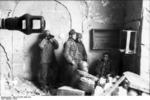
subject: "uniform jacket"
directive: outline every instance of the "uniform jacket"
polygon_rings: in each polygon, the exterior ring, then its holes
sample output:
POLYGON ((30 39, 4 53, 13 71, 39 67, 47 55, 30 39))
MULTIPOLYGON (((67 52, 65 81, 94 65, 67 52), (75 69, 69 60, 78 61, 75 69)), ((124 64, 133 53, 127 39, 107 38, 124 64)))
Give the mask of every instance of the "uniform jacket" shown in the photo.
POLYGON ((96 73, 98 76, 99 77, 105 76, 106 78, 106 75, 111 74, 112 69, 111 66, 111 61, 109 60, 110 61, 98 60, 96 64, 96 73))
POLYGON ((87 54, 84 46, 82 42, 77 42, 76 41, 79 52, 79 59, 81 59, 83 61, 87 61, 87 54))
POLYGON ((52 63, 55 59, 54 49, 57 49, 59 45, 58 44, 57 40, 54 39, 48 40, 45 38, 44 38, 39 45, 42 50, 41 55, 41 63, 52 63))
POLYGON ((78 55, 79 53, 78 48, 75 41, 71 38, 70 37, 64 45, 64 53, 63 51, 65 59, 67 62, 68 63, 72 64, 73 61, 77 63, 78 61, 78 55))

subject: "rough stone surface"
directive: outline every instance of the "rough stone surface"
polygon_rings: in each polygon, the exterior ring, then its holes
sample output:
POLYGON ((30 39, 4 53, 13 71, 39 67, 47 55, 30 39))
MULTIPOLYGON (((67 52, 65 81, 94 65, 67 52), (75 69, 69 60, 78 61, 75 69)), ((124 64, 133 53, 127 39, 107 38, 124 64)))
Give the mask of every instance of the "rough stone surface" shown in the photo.
POLYGON ((47 95, 44 93, 36 87, 35 86, 34 84, 29 81, 15 77, 14 77, 13 81, 12 79, 5 76, 3 76, 0 81, 1 83, 1 89, 0 87, 1 91, 1 97, 13 97, 11 96, 16 97, 27 97, 36 96, 40 95, 38 96, 47 95))
MULTIPOLYGON (((64 42, 66 41, 68 37, 68 33, 71 28, 73 28, 78 32, 82 32, 83 34, 83 42, 88 53, 88 57, 89 59, 88 61, 91 66, 94 61, 94 60, 101 56, 104 51, 100 51, 96 52, 91 51, 89 45, 90 41, 89 36, 89 31, 94 28, 105 29, 111 29, 118 28, 122 26, 123 14, 123 9, 124 5, 122 0, 114 1, 109 0, 91 1, 57 1, 53 0, 55 1, 29 1, 31 2, 25 1, 8 1, 10 2, 4 1, 0 1, 1 7, 1 15, 2 15, 6 18, 8 14, 8 11, 11 10, 9 16, 15 17, 16 16, 18 17, 24 14, 24 13, 28 13, 32 15, 43 15, 46 21, 46 29, 49 29, 51 32, 59 42, 60 46, 58 50, 56 50, 56 52, 57 60, 61 62, 61 55, 63 47, 64 42), (8 10, 2 10, 4 9, 10 9, 8 10)), ((0 36, 1 43, 5 48, 7 53, 10 60, 10 66, 12 67, 13 75, 16 76, 21 76, 29 79, 33 76, 32 73, 37 73, 32 70, 37 69, 38 69, 38 58, 40 57, 37 45, 38 35, 39 34, 25 35, 21 33, 22 32, 16 31, 0 30, 1 35, 0 36)), ((4 65, 3 68, 5 68, 4 65)))
POLYGON ((140 67, 141 72, 142 73, 140 73, 142 77, 146 79, 150 82, 150 60, 149 62, 150 56, 150 33, 149 35, 150 31, 150 1, 144 1, 143 4, 143 9, 144 9, 143 13, 144 11, 143 16, 143 22, 142 37, 142 41, 141 41, 143 45, 142 44, 141 51, 141 69, 140 67))
MULTIPOLYGON (((136 17, 140 18, 140 7, 132 6, 132 4, 138 5, 140 1, 136 3, 134 1, 138 0, 131 0, 134 2, 126 2, 126 0, 99 0, 91 1, 93 0, 77 1, 66 1, 62 0, 46 1, 21 1, 15 0, 17 1, 0 1, 0 17, 2 18, 20 16, 27 13, 34 15, 43 15, 46 20, 46 29, 49 29, 51 32, 59 42, 60 48, 55 52, 58 61, 61 66, 61 55, 63 47, 64 42, 68 39, 68 33, 71 28, 74 28, 77 32, 81 32, 83 35, 83 42, 87 51, 88 55, 88 61, 91 67, 95 60, 100 57, 105 50, 101 51, 94 51, 90 50, 90 37, 89 33, 91 29, 95 28, 102 29, 121 29, 124 25, 124 20, 127 22, 132 19, 136 17)), ((38 46, 37 42, 39 34, 25 35, 20 32, 16 31, 0 30, 0 43, 5 48, 0 47, 0 58, 1 76, 3 75, 9 77, 12 73, 14 77, 18 76, 22 78, 31 79, 38 68, 40 54, 39 56, 38 46), (4 48, 5 50, 7 52, 4 52, 4 48), (7 53, 7 58, 6 56, 7 53)), ((125 26, 133 26, 138 27, 138 24, 133 24, 129 23, 125 26)), ((149 63, 147 67, 143 67, 141 70, 148 69, 149 63)), ((114 56, 116 55, 116 51, 113 51, 114 56)), ((143 57, 143 60, 148 58, 143 57)), ((119 58, 114 59, 117 61, 119 58)), ((142 72, 144 74, 146 70, 142 72)), ((144 48, 143 51, 144 53, 144 48)))

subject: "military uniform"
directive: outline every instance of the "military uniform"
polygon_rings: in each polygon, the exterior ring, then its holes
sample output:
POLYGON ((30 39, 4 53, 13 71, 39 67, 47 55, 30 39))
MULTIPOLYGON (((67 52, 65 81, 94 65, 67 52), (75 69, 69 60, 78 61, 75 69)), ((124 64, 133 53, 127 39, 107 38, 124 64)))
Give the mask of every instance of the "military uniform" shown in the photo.
POLYGON ((39 75, 39 80, 42 86, 42 88, 49 88, 47 87, 51 84, 47 81, 50 79, 51 79, 51 83, 55 81, 54 77, 57 75, 55 75, 56 73, 56 69, 54 65, 55 62, 56 64, 56 59, 55 57, 54 50, 58 48, 58 44, 57 40, 53 39, 49 39, 49 40, 45 38, 41 41, 41 42, 39 46, 40 46, 42 50, 41 53, 41 69, 39 75))
POLYGON ((87 61, 87 54, 84 46, 82 42, 77 42, 77 46, 79 51, 79 57, 81 61, 87 61))
POLYGON ((109 73, 110 75, 112 71, 111 62, 110 60, 106 61, 102 60, 97 60, 96 66, 96 70, 95 71, 97 76, 100 77, 104 77, 102 76, 106 77, 109 73))
MULTIPOLYGON (((87 54, 83 43, 81 42, 83 41, 80 41, 76 40, 76 42, 79 52, 79 59, 82 61, 87 61, 87 54)), ((77 34, 77 39, 80 38, 82 38, 82 34, 78 33, 77 34)))
POLYGON ((78 58, 79 62, 79 69, 83 71, 88 72, 88 68, 87 59, 87 55, 84 45, 81 40, 82 36, 82 34, 81 33, 77 33, 77 37, 76 42, 79 52, 78 58))
POLYGON ((76 71, 76 69, 79 67, 77 65, 79 61, 78 58, 79 58, 78 55, 79 53, 76 43, 73 38, 69 38, 65 44, 64 45, 64 51, 63 52, 65 60, 66 74, 65 72, 66 76, 65 74, 66 81, 70 84, 68 85, 72 85, 73 84, 75 80, 73 79, 75 79, 76 71))
POLYGON ((72 64, 74 61, 76 65, 78 61, 78 55, 79 53, 78 48, 75 41, 71 38, 70 37, 66 43, 65 42, 64 49, 64 56, 67 62, 71 64, 72 64))

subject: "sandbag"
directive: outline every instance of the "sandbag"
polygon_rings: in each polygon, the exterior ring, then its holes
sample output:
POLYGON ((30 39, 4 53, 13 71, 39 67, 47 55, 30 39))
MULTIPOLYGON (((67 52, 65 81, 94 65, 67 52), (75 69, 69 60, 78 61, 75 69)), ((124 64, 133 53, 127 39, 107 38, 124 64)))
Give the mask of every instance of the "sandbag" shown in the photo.
POLYGON ((85 94, 85 92, 81 90, 72 88, 72 87, 67 86, 63 86, 59 88, 58 87, 57 95, 60 96, 84 96, 85 94))
POLYGON ((96 82, 90 79, 85 77, 81 77, 79 82, 78 85, 79 89, 80 89, 88 93, 93 93, 94 91, 95 83, 96 82))
POLYGON ((140 76, 134 73, 128 71, 123 73, 126 78, 129 82, 129 87, 134 89, 148 93, 150 93, 150 82, 148 80, 144 79, 140 76))
POLYGON ((83 71, 88 72, 88 63, 84 61, 81 61, 79 64, 79 70, 83 71))

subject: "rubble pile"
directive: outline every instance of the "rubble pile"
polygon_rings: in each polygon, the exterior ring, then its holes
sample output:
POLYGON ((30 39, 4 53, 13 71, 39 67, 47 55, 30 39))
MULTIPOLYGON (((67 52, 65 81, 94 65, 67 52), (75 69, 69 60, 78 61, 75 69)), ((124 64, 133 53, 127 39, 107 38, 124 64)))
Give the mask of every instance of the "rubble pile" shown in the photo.
MULTIPOLYGON (((91 91, 91 95, 96 96, 139 96, 137 95, 146 96, 150 96, 150 91, 149 82, 143 80, 139 75, 129 72, 125 72, 123 76, 116 76, 112 77, 111 75, 107 75, 107 77, 102 77, 95 79, 98 81, 96 81, 89 79, 89 75, 82 76, 80 82, 79 81, 80 87, 79 89, 67 86, 64 86, 60 87, 53 92, 57 92, 56 93, 55 95, 68 96, 66 95, 82 96, 87 94, 85 93, 90 93, 91 91), (142 84, 139 83, 144 83, 142 84)), ((47 96, 53 95, 52 91, 49 92, 52 94, 48 94, 43 92, 36 87, 32 82, 16 77, 12 79, 7 77, 2 77, 0 81, 1 81, 1 88, 0 86, 1 92, 1 96, 6 96, 6 97, 10 96, 17 97, 25 97, 38 96, 49 95, 47 96)), ((93 75, 92 77, 94 77, 93 75)), ((91 79, 91 76, 90 77, 91 79)))
POLYGON ((6 96, 4 97, 11 96, 12 95, 11 88, 12 85, 10 84, 9 79, 10 78, 2 77, 0 79, 1 84, 0 85, 1 85, 0 88, 1 92, 1 96, 6 96))
POLYGON ((142 95, 140 96, 150 95, 150 91, 149 82, 143 79, 138 75, 134 73, 130 72, 124 72, 122 76, 117 76, 119 75, 114 76, 110 74, 104 77, 105 76, 99 77, 100 78, 91 75, 85 72, 79 71, 79 72, 81 75, 80 81, 78 83, 78 91, 76 91, 76 89, 72 87, 66 88, 59 89, 59 94, 64 95, 80 94, 80 90, 85 92, 85 95, 89 94, 95 96, 135 96, 142 95))
POLYGON ((35 86, 34 84, 29 81, 25 80, 21 80, 17 78, 16 77, 15 83, 16 81, 15 85, 16 84, 14 87, 14 96, 23 96, 21 95, 26 96, 32 96, 41 95, 45 95, 43 92, 36 87, 35 86))
POLYGON ((9 96, 20 97, 24 96, 22 97, 27 97, 40 95, 41 96, 46 94, 44 93, 35 86, 34 84, 27 80, 21 79, 17 77, 16 76, 13 80, 9 78, 3 77, 1 79, 1 96, 5 96, 7 97, 9 96))
POLYGON ((150 97, 150 91, 149 82, 143 79, 138 75, 134 73, 130 72, 124 72, 124 75, 120 77, 120 76, 111 77, 109 74, 108 77, 104 78, 106 77, 101 77, 98 82, 93 95, 98 96, 137 96, 141 95, 142 96, 147 96, 149 95, 150 97))
MULTIPOLYGON (((110 91, 114 86, 116 84, 120 77, 118 76, 112 77, 109 75, 106 76, 108 77, 102 77, 99 79, 95 88, 94 94, 92 95, 97 96, 101 96, 106 95, 109 91, 110 93, 110 91)), ((119 91, 118 88, 114 90, 110 95, 117 95, 118 91, 119 91)))

